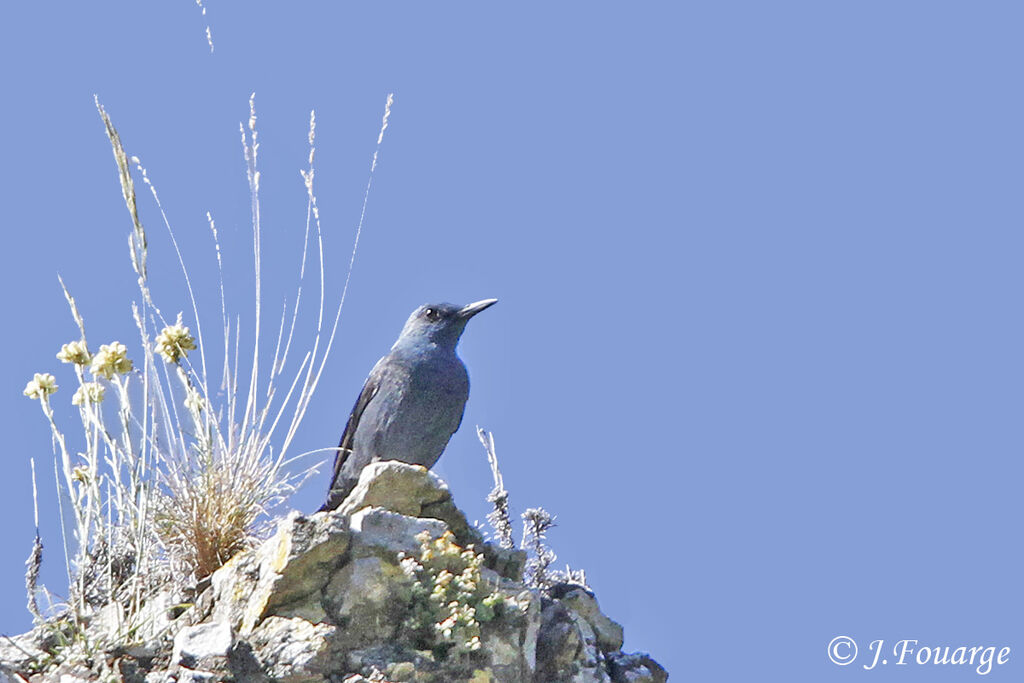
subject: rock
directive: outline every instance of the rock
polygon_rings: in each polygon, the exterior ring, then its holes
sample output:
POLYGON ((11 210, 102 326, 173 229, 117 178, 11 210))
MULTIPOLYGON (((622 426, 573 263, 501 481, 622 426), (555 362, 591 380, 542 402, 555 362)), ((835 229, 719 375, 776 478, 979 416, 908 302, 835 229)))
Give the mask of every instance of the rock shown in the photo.
POLYGON ((336 512, 318 513, 308 517, 293 512, 279 523, 276 534, 255 550, 241 553, 215 572, 212 578, 214 605, 214 618, 223 620, 237 628, 240 634, 247 635, 264 618, 271 615, 300 616, 316 619, 322 615, 319 606, 319 592, 329 582, 332 573, 344 560, 350 541, 347 517, 336 512))
POLYGON ((258 610, 261 614, 267 602, 266 590, 257 591, 260 575, 260 560, 256 550, 249 550, 237 554, 212 574, 210 592, 213 605, 210 619, 227 623, 236 630, 240 629, 244 621, 255 621, 255 617, 248 615, 254 598, 259 604, 258 610))
POLYGON ((603 652, 611 652, 621 650, 623 643, 623 630, 622 626, 610 619, 601 612, 594 595, 582 587, 576 586, 570 586, 559 599, 561 603, 565 605, 584 619, 592 628, 596 636, 598 645, 603 652))
POLYGON ((420 551, 420 542, 415 536, 426 531, 432 539, 439 538, 448 528, 444 522, 436 519, 425 519, 403 515, 380 507, 367 507, 351 515, 350 528, 354 534, 354 545, 360 548, 371 548, 377 552, 384 551, 392 559, 399 551, 411 555, 418 555, 420 551))
POLYGON ((543 607, 537 642, 537 672, 539 680, 550 681, 560 680, 569 674, 572 664, 577 658, 582 648, 581 638, 568 609, 557 602, 551 602, 543 607))
POLYGON ((407 516, 420 516, 423 506, 449 500, 451 496, 446 484, 436 475, 420 465, 413 465, 397 461, 377 461, 362 469, 357 485, 338 508, 337 513, 351 514, 365 507, 382 507, 407 516))
POLYGON ((175 612, 182 601, 170 592, 165 590, 160 592, 148 599, 141 609, 137 621, 140 627, 134 634, 136 642, 142 643, 155 641, 165 635, 173 620, 175 612))
POLYGON ((536 665, 536 647, 541 618, 541 597, 534 591, 521 591, 517 596, 507 596, 506 606, 501 616, 484 623, 481 628, 481 660, 486 660, 490 674, 498 681, 523 681, 532 680, 536 665))
POLYGON ((145 683, 145 672, 139 665, 136 659, 128 657, 121 657, 110 664, 107 670, 109 672, 107 677, 125 683, 145 683))
POLYGON ((89 678, 80 677, 72 674, 61 674, 59 679, 59 683, 91 683, 89 678))
POLYGON ((446 683, 449 679, 445 678, 441 665, 435 661, 430 653, 421 653, 393 642, 349 652, 347 670, 357 672, 358 680, 380 680, 382 676, 396 683, 405 683, 400 679, 406 679, 420 683, 446 683))
POLYGON ((261 567, 277 574, 268 605, 268 609, 297 600, 321 589, 326 585, 332 571, 342 563, 349 544, 348 521, 344 516, 334 513, 319 513, 306 517, 293 512, 281 524, 276 535, 278 541, 273 553, 265 556, 270 563, 261 567))
MULTIPOLYGON (((111 660, 127 656, 134 660, 149 659, 159 656, 175 623, 172 615, 179 610, 182 600, 176 597, 169 591, 162 591, 148 598, 129 623, 122 611, 121 606, 116 603, 109 604, 96 613, 90 621, 87 632, 93 640, 105 645, 104 655, 111 660)), ((127 680, 136 678, 141 681, 144 677, 141 673, 137 675, 129 671, 121 671, 120 676, 127 680)), ((118 666, 130 666, 125 661, 118 666)), ((178 625, 187 625, 187 620, 178 625)))
POLYGON ((424 505, 421 510, 419 516, 434 518, 445 522, 454 535, 458 544, 464 547, 473 546, 483 546, 484 540, 480 532, 469 524, 464 514, 455 505, 453 499, 450 497, 444 500, 424 505))
POLYGON ((397 683, 406 683, 411 681, 415 681, 416 673, 415 665, 411 662, 406 661, 395 663, 388 668, 387 674, 391 679, 397 683))
POLYGON ((646 653, 625 654, 621 652, 608 654, 608 663, 613 683, 666 683, 669 674, 646 653))
POLYGON ((609 683, 611 679, 606 670, 604 657, 597 645, 597 637, 587 621, 557 600, 546 603, 543 609, 537 643, 537 678, 548 683, 609 683))
POLYGON ((420 465, 413 465, 397 461, 379 461, 364 467, 356 486, 338 508, 337 513, 351 514, 367 507, 380 507, 406 516, 439 519, 445 523, 462 546, 483 544, 483 539, 480 533, 468 524, 465 516, 455 505, 447 485, 436 475, 420 465))
POLYGON ((319 624, 327 621, 327 614, 323 606, 320 592, 309 596, 308 600, 301 600, 293 602, 273 608, 274 615, 289 618, 299 618, 314 624, 319 624))
POLYGON ((579 584, 560 584, 544 592, 527 588, 521 580, 526 553, 487 544, 455 505, 445 483, 420 466, 381 461, 365 468, 355 489, 338 510, 305 515, 293 512, 279 522, 271 538, 237 555, 185 596, 164 592, 147 598, 141 612, 129 617, 118 604, 98 607, 85 624, 88 637, 107 649, 97 651, 76 650, 80 637, 68 617, 58 618, 28 634, 0 642, 0 683, 29 680, 34 682, 120 680, 129 683, 341 683, 666 683, 667 674, 648 654, 622 654, 623 628, 603 614, 593 593, 579 584), (443 539, 416 573, 420 584, 402 570, 399 554, 420 558, 422 533, 443 539), (453 623, 459 623, 458 644, 452 642, 453 623), (472 555, 483 554, 482 566, 472 555))
POLYGON ((176 683, 219 683, 223 678, 215 672, 199 671, 183 668, 179 670, 176 676, 169 677, 169 681, 176 681, 176 683))
POLYGON ((231 627, 227 622, 217 621, 184 628, 174 637, 174 647, 171 659, 172 663, 191 669, 214 670, 228 670, 228 658, 235 644, 235 638, 231 627))
POLYGON ((537 592, 528 590, 520 593, 517 597, 517 602, 522 610, 525 623, 523 641, 523 656, 529 670, 535 673, 537 666, 537 648, 540 629, 542 622, 542 600, 537 592), (525 609, 521 606, 526 603, 525 609))
POLYGON ((338 630, 333 626, 322 624, 314 625, 302 619, 271 616, 264 620, 252 633, 249 640, 263 671, 276 681, 287 683, 319 683, 326 680, 329 674, 344 664, 345 655, 334 650, 332 640, 338 630))
POLYGON ((365 647, 376 642, 387 642, 395 637, 404 618, 411 598, 411 582, 398 567, 374 556, 353 559, 336 573, 324 591, 324 602, 329 620, 340 628, 339 641, 347 648, 365 647))
POLYGON ((569 680, 573 683, 611 683, 610 675, 607 668, 606 659, 597 644, 597 638, 589 624, 581 617, 570 611, 576 626, 580 634, 580 639, 583 644, 581 655, 575 663, 575 670, 573 675, 569 680))
POLYGON ((485 567, 495 572, 500 576, 515 582, 523 582, 523 573, 527 559, 526 552, 510 548, 502 548, 496 545, 485 544, 478 548, 485 556, 485 567))
POLYGON ((47 643, 47 634, 38 626, 35 630, 9 638, 0 638, 0 666, 7 670, 14 671, 26 671, 36 667, 50 658, 45 648, 55 646, 47 643))

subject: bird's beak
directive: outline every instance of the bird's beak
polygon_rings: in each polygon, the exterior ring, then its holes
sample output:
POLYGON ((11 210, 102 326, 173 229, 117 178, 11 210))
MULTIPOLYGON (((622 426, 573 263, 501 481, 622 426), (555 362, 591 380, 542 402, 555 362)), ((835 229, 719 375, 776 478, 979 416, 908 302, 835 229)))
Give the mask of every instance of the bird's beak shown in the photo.
POLYGON ((479 301, 469 304, 460 309, 457 315, 459 318, 468 319, 480 312, 498 302, 497 299, 492 298, 479 301))

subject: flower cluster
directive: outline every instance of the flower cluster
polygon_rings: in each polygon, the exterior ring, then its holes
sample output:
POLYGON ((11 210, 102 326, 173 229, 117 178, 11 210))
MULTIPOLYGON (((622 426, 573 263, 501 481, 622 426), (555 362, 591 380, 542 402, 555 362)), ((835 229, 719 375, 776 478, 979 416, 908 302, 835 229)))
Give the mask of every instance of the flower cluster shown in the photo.
POLYGON ((88 351, 84 341, 73 341, 66 344, 62 345, 61 349, 55 356, 64 363, 71 363, 82 366, 88 365, 91 362, 92 358, 88 351))
POLYGON ((44 399, 57 391, 58 386, 53 375, 48 373, 35 373, 33 380, 29 381, 24 390, 24 395, 32 399, 44 399))
POLYGON ((188 327, 182 325, 180 312, 176 324, 167 326, 161 331, 156 340, 155 351, 164 357, 168 363, 178 363, 182 357, 187 356, 187 351, 196 349, 196 345, 188 327))
POLYGON ((456 544, 454 536, 449 530, 440 537, 433 540, 426 531, 417 536, 422 548, 418 557, 400 556, 400 565, 405 574, 413 581, 411 610, 405 626, 415 644, 421 648, 434 650, 439 656, 469 653, 481 649, 480 624, 495 619, 506 600, 501 594, 486 587, 481 579, 482 555, 474 552, 472 546, 465 549, 456 544))
POLYGON ((72 405, 83 405, 87 403, 97 404, 103 401, 105 394, 105 387, 99 383, 95 382, 87 382, 79 386, 72 398, 72 405))
POLYGON ((133 366, 131 360, 127 358, 127 350, 124 344, 115 341, 108 345, 101 345, 100 350, 92 359, 90 370, 97 377, 101 376, 110 380, 115 374, 125 374, 131 371, 133 366))
MULTIPOLYGON (((84 340, 76 340, 62 345, 56 356, 61 362, 83 367, 89 366, 90 371, 96 379, 102 378, 111 379, 114 375, 126 374, 132 370, 132 361, 128 359, 126 346, 116 341, 108 345, 102 345, 99 352, 94 356, 90 354, 84 340)), ((80 384, 72 398, 72 405, 98 404, 104 400, 105 388, 99 381, 84 382, 82 372, 78 372, 80 384)), ((38 372, 26 386, 24 394, 30 398, 34 399, 47 397, 57 391, 58 386, 52 374, 38 372)))

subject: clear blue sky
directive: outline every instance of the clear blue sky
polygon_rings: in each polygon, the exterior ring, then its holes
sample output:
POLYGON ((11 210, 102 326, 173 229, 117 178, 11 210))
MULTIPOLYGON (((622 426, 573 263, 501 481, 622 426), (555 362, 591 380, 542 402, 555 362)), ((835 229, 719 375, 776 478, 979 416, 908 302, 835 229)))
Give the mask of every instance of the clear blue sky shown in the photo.
MULTIPOLYGON (((215 293, 205 213, 211 210, 223 235, 236 298, 248 287, 248 199, 237 129, 256 90, 261 135, 268 311, 294 283, 306 203, 301 180, 309 109, 318 111, 319 194, 333 293, 341 288, 386 93, 396 96, 334 358, 301 433, 300 448, 334 446, 362 380, 415 306, 429 300, 501 299, 471 324, 461 347, 474 383, 464 423, 438 467, 471 517, 483 518, 490 476, 472 425, 493 429, 515 511, 541 504, 559 516, 551 541, 562 562, 585 568, 605 611, 626 626, 627 649, 647 649, 680 681, 968 681, 977 675, 969 668, 834 666, 824 652, 832 637, 919 639, 922 645, 1010 645, 1011 659, 991 680, 1020 680, 1024 655, 1021 533, 1024 389, 1024 169, 1021 4, 1004 2, 385 3, 208 3, 215 53, 209 54, 200 12, 190 0, 173 2, 14 3, 5 10, 2 32, 2 287, 6 293, 0 399, 6 436, 0 491, 4 552, 0 558, 0 632, 19 633, 30 625, 20 585, 32 535, 28 457, 39 461, 47 581, 59 588, 62 573, 47 424, 20 391, 33 372, 48 370, 72 386, 53 354, 76 334, 56 281, 59 271, 78 298, 94 345, 112 339, 136 342, 129 311, 135 283, 127 257, 128 220, 93 95, 106 105, 130 151, 147 165, 206 297, 215 293)), ((143 198, 159 301, 168 312, 188 307, 152 203, 143 198)), ((328 482, 323 474, 289 503, 315 510, 328 482)), ((73 419, 66 390, 55 397, 65 424, 73 419)))

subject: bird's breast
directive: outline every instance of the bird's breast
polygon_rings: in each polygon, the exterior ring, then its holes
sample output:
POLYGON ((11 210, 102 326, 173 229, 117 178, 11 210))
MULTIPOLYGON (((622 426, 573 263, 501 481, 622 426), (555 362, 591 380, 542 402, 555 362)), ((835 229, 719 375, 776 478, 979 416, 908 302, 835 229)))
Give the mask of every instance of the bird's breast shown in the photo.
POLYGON ((429 467, 433 465, 460 424, 469 391, 468 373, 460 360, 452 354, 438 356, 421 356, 403 360, 401 388, 389 396, 386 403, 375 407, 381 410, 373 435, 361 429, 362 434, 356 434, 371 442, 376 459, 396 459, 429 467))

